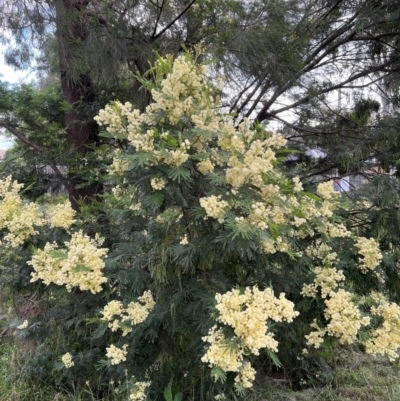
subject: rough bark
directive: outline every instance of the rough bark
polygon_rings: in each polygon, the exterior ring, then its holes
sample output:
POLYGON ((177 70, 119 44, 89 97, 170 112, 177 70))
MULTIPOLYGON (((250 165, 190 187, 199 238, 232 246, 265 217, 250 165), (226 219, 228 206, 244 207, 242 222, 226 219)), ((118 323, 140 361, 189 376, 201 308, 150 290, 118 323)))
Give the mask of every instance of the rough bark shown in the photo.
MULTIPOLYGON (((96 124, 87 118, 80 116, 78 108, 82 104, 88 105, 95 100, 95 92, 91 80, 87 71, 77 65, 83 63, 79 58, 78 48, 84 44, 89 32, 88 15, 86 8, 88 2, 80 0, 56 0, 57 33, 56 31, 59 56, 59 60, 62 94, 69 106, 65 114, 67 141, 71 162, 69 166, 71 172, 84 163, 85 156, 91 151, 98 140, 96 124)), ((75 209, 79 209, 78 202, 83 201, 88 203, 102 191, 102 186, 98 184, 85 184, 84 179, 74 177, 74 173, 69 173, 69 180, 71 185, 70 200, 75 209)))

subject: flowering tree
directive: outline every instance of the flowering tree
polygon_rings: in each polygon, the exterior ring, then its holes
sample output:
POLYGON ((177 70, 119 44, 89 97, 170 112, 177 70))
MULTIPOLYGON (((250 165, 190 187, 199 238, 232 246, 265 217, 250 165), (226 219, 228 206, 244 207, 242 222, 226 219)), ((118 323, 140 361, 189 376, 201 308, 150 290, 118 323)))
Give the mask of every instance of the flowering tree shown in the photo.
MULTIPOLYGON (((289 177, 278 165, 289 151, 284 138, 246 120, 236 127, 232 116, 220 113, 212 86, 205 77, 206 65, 198 64, 194 55, 184 54, 175 59, 160 57, 151 71, 154 79, 142 83, 152 93, 153 101, 143 113, 117 101, 110 104, 95 118, 105 129, 103 136, 119 139, 126 146, 112 155, 99 154, 102 159, 111 158, 107 180, 112 189, 101 205, 77 216, 67 204, 43 213, 35 204, 24 204, 18 194, 19 186, 10 179, 2 181, 0 206, 5 249, 26 247, 28 242, 36 246, 34 254, 25 259, 31 282, 54 294, 55 288, 65 288, 74 299, 89 291, 92 308, 85 311, 87 321, 96 327, 85 347, 60 350, 59 367, 68 378, 82 373, 82 368, 97 364, 103 378, 120 379, 124 371, 131 400, 156 399, 174 375, 176 388, 204 400, 234 391, 242 395, 253 383, 262 361, 269 360, 271 364, 298 364, 299 375, 306 375, 320 347, 332 347, 332 343, 349 344, 359 342, 370 354, 383 354, 395 360, 400 343, 400 308, 384 297, 385 275, 380 266, 382 255, 374 238, 364 238, 348 230, 335 212, 342 202, 329 183, 319 183, 316 193, 305 192, 298 177, 289 177)), ((28 334, 32 328, 28 319, 19 326, 28 334)), ((65 293, 57 292, 57 297, 65 297, 65 293)))

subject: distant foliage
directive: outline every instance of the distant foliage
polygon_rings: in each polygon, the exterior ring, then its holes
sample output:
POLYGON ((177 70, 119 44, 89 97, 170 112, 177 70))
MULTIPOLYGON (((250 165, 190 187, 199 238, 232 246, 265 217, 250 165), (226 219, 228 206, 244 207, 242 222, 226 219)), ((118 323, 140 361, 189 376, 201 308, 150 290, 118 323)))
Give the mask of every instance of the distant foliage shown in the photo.
POLYGON ((58 381, 97 380, 104 389, 110 380, 120 380, 121 392, 126 391, 130 400, 162 399, 163 390, 202 400, 243 395, 267 369, 295 369, 298 379, 309 380, 321 371, 321 358, 333 350, 334 344, 359 344, 370 354, 384 354, 395 360, 400 343, 400 308, 385 297, 385 272, 380 266, 383 255, 376 240, 348 230, 336 211, 344 205, 330 182, 318 184, 316 193, 305 192, 299 177, 289 177, 279 166, 289 152, 284 138, 246 120, 236 127, 233 116, 221 114, 213 88, 206 78, 206 65, 197 63, 195 54, 186 53, 175 59, 160 57, 148 74, 152 74, 152 81, 142 80, 142 84, 151 92, 153 101, 143 113, 117 101, 103 109, 95 119, 105 130, 101 135, 122 144, 111 156, 98 149, 97 157, 109 164, 109 173, 104 179, 110 188, 100 202, 84 207, 77 216, 67 204, 49 208, 24 202, 19 192, 20 186, 9 178, 1 182, 2 259, 4 278, 21 292, 35 293, 41 310, 31 314, 19 312, 15 327, 26 337, 39 339, 54 332, 63 340, 37 348, 38 363, 46 370, 58 369, 58 381))

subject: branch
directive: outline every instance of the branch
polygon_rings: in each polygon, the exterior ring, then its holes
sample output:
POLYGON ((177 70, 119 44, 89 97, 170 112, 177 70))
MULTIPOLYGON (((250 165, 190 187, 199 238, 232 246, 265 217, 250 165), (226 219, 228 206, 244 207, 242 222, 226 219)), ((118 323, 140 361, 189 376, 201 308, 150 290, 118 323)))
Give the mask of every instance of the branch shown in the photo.
POLYGON ((298 136, 292 135, 286 136, 287 141, 293 141, 293 138, 299 138, 297 137, 303 138, 309 136, 315 136, 320 135, 324 136, 329 135, 336 135, 341 134, 340 136, 343 138, 352 139, 360 139, 357 137, 342 134, 347 131, 353 132, 355 130, 351 128, 342 128, 334 130, 322 130, 314 128, 308 127, 302 127, 295 124, 290 123, 282 118, 277 116, 273 116, 273 118, 281 122, 290 128, 296 131, 307 133, 307 134, 296 135, 298 136))
MULTIPOLYGON (((346 80, 340 83, 321 90, 316 94, 314 96, 308 95, 297 101, 287 106, 269 112, 267 111, 270 106, 269 102, 267 102, 258 114, 256 118, 260 122, 268 118, 280 113, 291 109, 305 103, 314 98, 322 94, 330 92, 337 89, 341 89, 341 88, 349 83, 353 82, 360 78, 367 76, 372 73, 383 71, 385 72, 388 71, 384 68, 390 66, 394 61, 392 60, 380 65, 372 67, 361 72, 357 74, 351 76, 346 80)), ((399 68, 389 71, 392 72, 399 71, 399 68)))
POLYGON ((40 153, 44 153, 44 149, 42 148, 38 145, 32 142, 26 137, 16 129, 12 127, 2 120, 0 120, 0 127, 4 128, 19 139, 24 143, 35 150, 40 153))
POLYGON ((315 177, 316 176, 323 175, 324 173, 328 173, 332 171, 333 169, 337 168, 337 165, 335 164, 333 164, 322 170, 317 171, 308 175, 302 176, 303 180, 305 178, 315 177))
POLYGON ((232 113, 235 109, 240 99, 245 93, 248 89, 250 89, 252 85, 253 85, 257 82, 258 78, 253 79, 250 84, 246 85, 245 85, 244 89, 240 91, 238 95, 236 95, 236 99, 232 105, 230 106, 229 113, 232 113))
POLYGON ((354 35, 355 37, 357 31, 353 30, 343 39, 333 43, 333 42, 336 37, 331 40, 327 41, 324 45, 319 47, 311 56, 309 56, 305 63, 305 67, 299 72, 299 76, 304 74, 313 70, 316 65, 336 49, 345 44, 354 40, 354 35), (317 57, 316 57, 320 51, 324 51, 317 57), (330 43, 332 43, 329 47, 325 47, 330 43), (312 60, 315 56, 316 58, 312 60))
MULTIPOLYGON (((317 66, 319 62, 325 58, 331 52, 341 45, 351 40, 356 33, 354 30, 346 36, 346 38, 329 46, 333 42, 348 29, 350 23, 355 19, 357 14, 356 13, 348 23, 336 31, 332 36, 327 38, 305 61, 305 67, 294 76, 292 80, 288 80, 283 86, 278 86, 271 97, 264 105, 257 117, 257 121, 263 121, 260 119, 263 113, 268 115, 267 111, 278 98, 293 85, 293 82, 306 73, 309 72, 317 66), (323 50, 324 50, 323 54, 312 60, 323 50)), ((254 110, 261 97, 259 96, 251 109, 245 116, 249 118, 250 113, 254 110)))
POLYGON ((381 38, 392 36, 398 36, 400 33, 399 31, 392 31, 394 32, 381 33, 383 34, 375 35, 371 35, 357 36, 352 40, 359 41, 374 40, 378 40, 381 38))
POLYGON ((108 23, 103 13, 99 4, 96 0, 90 0, 89 3, 92 3, 94 9, 96 13, 97 18, 100 23, 106 26, 108 26, 108 23))
POLYGON ((158 1, 157 4, 151 3, 159 9, 156 20, 153 32, 151 37, 153 38, 156 34, 156 33, 158 26, 160 18, 167 0, 162 0, 162 2, 161 6, 158 5, 158 1))
POLYGON ((321 60, 321 56, 313 61, 313 60, 322 50, 326 49, 323 54, 322 58, 341 44, 346 43, 350 38, 356 34, 356 30, 352 30, 345 38, 338 42, 334 43, 333 42, 348 30, 358 15, 356 12, 342 27, 331 33, 331 35, 321 42, 317 48, 310 54, 304 62, 305 66, 301 73, 303 73, 321 60))
MULTIPOLYGON (((35 143, 31 141, 24 135, 16 129, 8 124, 2 120, 0 120, 0 127, 4 128, 19 139, 28 146, 40 153, 44 154, 45 150, 41 147, 35 143)), ((68 180, 64 176, 60 170, 55 163, 50 162, 50 166, 60 180, 63 184, 67 191, 69 195, 70 199, 73 199, 72 194, 72 187, 68 180)))
POLYGON ((319 19, 321 21, 327 20, 326 19, 327 17, 339 7, 344 0, 338 0, 334 5, 322 15, 321 16, 319 19))
POLYGON ((169 24, 158 33, 152 36, 151 38, 154 42, 157 39, 173 26, 191 7, 197 0, 192 0, 181 12, 178 16, 173 19, 169 24))
MULTIPOLYGON (((245 105, 257 90, 259 87, 263 86, 262 87, 258 95, 251 106, 247 111, 244 117, 248 118, 257 106, 258 104, 261 100, 264 95, 268 90, 270 82, 268 81, 262 86, 261 82, 250 95, 246 98, 245 103, 245 105)), ((240 107, 239 110, 243 110, 243 107, 240 107)), ((271 99, 275 98, 273 96, 271 99)))

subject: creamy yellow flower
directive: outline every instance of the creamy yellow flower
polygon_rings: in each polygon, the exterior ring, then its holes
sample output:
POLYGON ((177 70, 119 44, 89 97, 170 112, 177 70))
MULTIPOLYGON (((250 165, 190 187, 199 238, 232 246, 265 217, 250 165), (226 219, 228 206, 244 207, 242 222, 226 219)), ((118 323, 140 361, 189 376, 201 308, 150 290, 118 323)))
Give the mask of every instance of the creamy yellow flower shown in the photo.
POLYGON ((365 345, 367 353, 375 355, 377 354, 386 355, 392 361, 396 360, 399 356, 400 344, 400 306, 394 303, 391 303, 385 300, 380 299, 381 304, 376 307, 371 307, 371 314, 383 318, 383 321, 380 327, 371 331, 371 338, 366 341, 365 345))
POLYGON ((213 171, 214 170, 214 166, 209 158, 198 163, 197 166, 198 170, 204 175, 213 171))
POLYGON ((328 334, 338 338, 340 343, 345 344, 352 344, 356 339, 357 334, 361 326, 369 325, 369 317, 362 318, 359 310, 351 300, 352 294, 342 289, 341 289, 336 292, 331 292, 329 299, 325 300, 326 308, 324 314, 326 318, 329 322, 326 328, 328 334))
POLYGON ((165 187, 166 183, 166 181, 162 178, 152 178, 151 181, 151 187, 155 190, 161 190, 165 187))
POLYGON ((39 206, 33 203, 24 203, 20 197, 19 192, 23 186, 15 181, 14 182, 10 176, 5 179, 0 181, 0 229, 7 229, 8 233, 4 237, 4 241, 10 246, 15 248, 21 245, 32 236, 38 233, 36 228, 44 225, 45 221, 44 220, 42 214, 39 210, 39 206))
POLYGON ((124 361, 126 361, 126 358, 128 346, 126 343, 122 348, 119 348, 114 345, 110 345, 112 346, 106 348, 107 352, 106 354, 107 358, 111 359, 111 364, 114 365, 118 364, 124 361))
POLYGON ((314 297, 317 295, 318 288, 320 288, 322 298, 326 298, 331 292, 333 290, 337 288, 340 282, 344 281, 345 277, 342 271, 338 271, 337 269, 333 268, 325 268, 317 267, 314 269, 314 273, 316 276, 312 284, 304 284, 302 289, 301 294, 305 296, 314 297))
POLYGON ((120 301, 112 300, 104 308, 102 312, 104 321, 108 322, 108 326, 113 331, 120 329, 123 331, 123 336, 127 335, 128 333, 132 331, 132 326, 144 322, 149 314, 155 308, 155 302, 150 291, 145 291, 142 296, 138 297, 138 302, 130 302, 125 309, 120 301))
POLYGON ((17 327, 17 329, 21 330, 26 328, 30 325, 29 324, 28 320, 24 320, 22 324, 17 327))
POLYGON ((243 292, 235 289, 224 294, 216 294, 215 298, 217 302, 216 309, 220 312, 217 321, 233 328, 235 336, 229 339, 225 338, 223 331, 216 326, 210 329, 208 336, 203 337, 203 341, 209 343, 206 354, 202 357, 202 361, 208 363, 210 367, 217 366, 225 371, 237 372, 236 383, 244 387, 251 387, 255 372, 249 363, 243 360, 243 356, 250 353, 258 355, 261 348, 266 348, 276 352, 278 343, 273 337, 272 333, 267 332, 267 323, 269 319, 276 321, 286 321, 290 322, 299 314, 293 310, 294 304, 286 299, 283 293, 277 299, 270 288, 261 291, 256 287, 247 287, 243 292))
POLYGON ((358 252, 362 257, 360 260, 360 268, 363 273, 365 273, 369 270, 373 270, 378 267, 382 259, 382 255, 380 251, 377 243, 374 238, 367 239, 363 237, 359 237, 356 242, 355 246, 359 249, 358 252))
POLYGON ((75 221, 74 219, 76 212, 72 209, 71 204, 68 202, 63 204, 55 206, 50 212, 50 227, 60 227, 68 230, 75 221))
POLYGON ((65 367, 68 368, 70 368, 76 364, 73 361, 72 355, 69 353, 67 353, 62 356, 62 362, 63 362, 65 367))
POLYGON ((29 263, 35 271, 31 274, 31 282, 42 280, 47 286, 51 283, 59 285, 65 285, 69 292, 73 287, 79 287, 83 292, 88 290, 94 293, 100 292, 102 289, 101 285, 107 281, 102 271, 105 265, 103 258, 107 255, 108 250, 104 248, 99 248, 99 241, 96 239, 92 239, 81 231, 72 234, 71 240, 65 243, 65 249, 61 249, 55 244, 47 243, 44 249, 36 252, 29 263))
POLYGON ((208 335, 202 338, 204 342, 208 342, 209 344, 206 354, 201 358, 202 362, 208 363, 210 367, 219 366, 222 370, 227 371, 238 372, 242 363, 243 355, 243 349, 237 344, 235 344, 235 338, 229 341, 225 338, 221 329, 218 330, 215 325, 209 332, 208 335))
POLYGON ((221 199, 221 196, 217 196, 211 195, 213 196, 205 197, 200 199, 200 204, 205 210, 208 217, 214 218, 221 222, 222 222, 226 210, 229 206, 228 202, 221 199))
POLYGON ((146 390, 151 384, 151 382, 140 382, 136 381, 130 394, 130 396, 129 400, 132 401, 144 401, 146 397, 146 390))
POLYGON ((245 388, 251 388, 253 384, 253 382, 255 378, 256 371, 252 368, 250 363, 246 361, 241 366, 237 376, 235 378, 235 383, 245 388))
POLYGON ((323 199, 328 200, 340 196, 334 190, 332 181, 326 181, 328 182, 321 183, 317 185, 317 192, 323 199))

